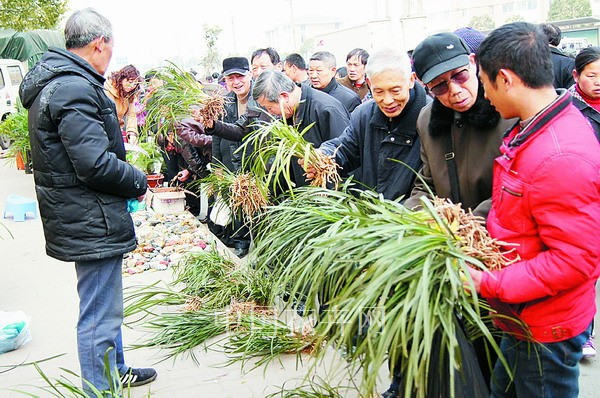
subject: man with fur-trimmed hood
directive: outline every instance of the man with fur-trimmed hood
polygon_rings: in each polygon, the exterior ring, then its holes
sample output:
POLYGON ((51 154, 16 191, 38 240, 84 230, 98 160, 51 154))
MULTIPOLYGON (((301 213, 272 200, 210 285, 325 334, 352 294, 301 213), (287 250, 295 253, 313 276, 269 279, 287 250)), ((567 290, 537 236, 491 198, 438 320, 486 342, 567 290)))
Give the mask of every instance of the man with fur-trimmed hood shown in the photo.
POLYGON ((477 75, 477 69, 474 58, 465 42, 454 33, 440 33, 426 38, 413 51, 413 65, 417 76, 426 86, 435 100, 423 109, 417 121, 417 130, 421 140, 421 154, 424 164, 419 174, 427 184, 426 188, 418 178, 409 199, 405 203, 408 208, 420 205, 419 197, 428 193, 428 188, 439 197, 452 199, 456 203, 461 203, 463 208, 472 210, 477 215, 485 217, 490 208, 492 187, 492 168, 494 160, 500 154, 499 149, 503 133, 511 127, 517 120, 504 120, 484 96, 483 89, 477 75), (456 184, 451 183, 451 175, 456 175, 456 184), (456 173, 449 172, 449 167, 455 167, 456 173), (453 191, 452 184, 458 188, 453 191))

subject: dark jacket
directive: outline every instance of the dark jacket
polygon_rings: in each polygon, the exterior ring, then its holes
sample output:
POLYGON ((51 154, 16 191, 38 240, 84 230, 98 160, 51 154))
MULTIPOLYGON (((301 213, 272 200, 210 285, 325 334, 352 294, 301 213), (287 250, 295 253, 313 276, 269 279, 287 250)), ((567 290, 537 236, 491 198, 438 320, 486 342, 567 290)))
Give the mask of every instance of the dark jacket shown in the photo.
POLYGON ((339 100, 349 113, 352 113, 355 108, 361 104, 360 97, 355 92, 348 88, 342 85, 333 77, 329 84, 321 90, 326 93, 339 100))
POLYGON ((36 191, 46 242, 46 251, 50 256, 63 261, 93 260, 118 256, 136 248, 136 242, 133 223, 127 209, 127 199, 142 195, 146 192, 147 184, 145 175, 125 161, 125 150, 114 103, 105 95, 103 84, 105 79, 92 68, 85 60, 70 52, 52 47, 24 78, 20 88, 21 102, 29 111, 29 126, 36 191))
POLYGON ((180 153, 187 165, 187 169, 195 174, 196 176, 201 178, 207 175, 208 170, 207 167, 212 158, 212 146, 213 136, 204 133, 204 128, 202 124, 190 117, 191 118, 185 118, 175 125, 177 135, 179 139, 175 141, 176 152, 180 153))
POLYGON ((205 156, 210 156, 212 145, 213 136, 204 133, 204 127, 201 123, 190 117, 183 119, 175 125, 177 136, 182 140, 197 148, 201 148, 205 156))
POLYGON ((572 102, 575 107, 587 118, 591 125, 597 138, 600 142, 600 113, 586 102, 577 92, 574 84, 568 90, 572 97, 572 102))
POLYGON ((352 113, 350 124, 341 136, 326 142, 320 148, 324 153, 336 155, 335 160, 344 173, 350 173, 361 166, 361 172, 355 176, 359 183, 382 194, 385 198, 394 200, 402 197, 406 198, 410 194, 416 174, 413 170, 419 170, 422 164, 420 156, 420 142, 416 129, 417 119, 420 111, 430 100, 421 85, 415 84, 414 88, 410 90, 410 99, 400 115, 392 119, 386 117, 373 100, 368 101, 360 106, 352 113), (399 160, 405 164, 394 161, 399 160))
POLYGON ((186 118, 175 124, 175 129, 178 139, 174 140, 173 144, 177 153, 181 155, 185 163, 181 166, 193 173, 193 179, 205 177, 208 173, 207 165, 211 162, 212 146, 212 136, 204 133, 204 128, 202 124, 190 117, 186 118))
MULTIPOLYGON (((236 171, 241 167, 237 159, 234 163, 233 153, 238 149, 241 144, 241 141, 234 141, 222 138, 216 135, 214 135, 212 143, 212 149, 213 159, 219 161, 231 171, 236 171)), ((230 92, 226 97, 227 101, 225 105, 225 116, 222 120, 227 123, 233 123, 238 120, 239 117, 237 100, 237 96, 234 92, 230 92)))
POLYGON ((421 141, 421 156, 424 162, 420 174, 427 186, 420 179, 416 180, 410 198, 404 203, 409 209, 419 205, 421 196, 428 196, 429 189, 436 195, 442 198, 452 198, 447 163, 445 159, 447 134, 452 134, 456 164, 463 209, 472 209, 475 214, 484 217, 488 214, 491 204, 493 160, 500 154, 499 149, 504 132, 516 123, 516 119, 504 120, 483 95, 483 89, 480 85, 477 101, 468 111, 460 113, 444 106, 437 99, 423 109, 416 124, 421 141))
MULTIPOLYGON (((243 150, 237 150, 242 144, 241 142, 245 136, 258 127, 259 123, 267 123, 272 121, 274 117, 263 111, 253 99, 249 98, 246 111, 243 115, 240 115, 234 122, 216 121, 211 129, 205 128, 205 133, 213 135, 213 141, 219 138, 226 141, 235 143, 232 147, 231 155, 232 171, 239 171, 244 167, 243 163, 245 157, 252 153, 254 150, 250 142, 243 150)), ((236 107, 236 115, 237 113, 237 105, 236 107)))
POLYGON ((575 68, 575 63, 574 59, 565 54, 557 48, 553 47, 550 47, 551 55, 551 59, 553 64, 554 78, 554 87, 567 89, 574 84, 574 79, 572 73, 575 68))
POLYGON ((209 173, 207 166, 211 161, 210 150, 208 150, 208 156, 206 151, 204 153, 202 148, 196 147, 186 142, 183 142, 179 144, 181 148, 181 154, 187 166, 187 170, 191 171, 195 176, 195 178, 202 178, 206 177, 209 173))
POLYGON ((215 121, 215 122, 212 128, 205 128, 205 133, 213 135, 213 141, 215 136, 232 141, 242 141, 245 136, 251 132, 255 123, 260 122, 269 122, 273 120, 272 116, 271 116, 257 107, 251 106, 249 101, 247 112, 239 117, 235 122, 215 121))
MULTIPOLYGON (((307 141, 312 143, 316 149, 324 142, 340 136, 350 123, 350 116, 348 112, 338 100, 325 93, 305 85, 301 85, 301 98, 297 109, 292 118, 288 119, 288 124, 296 126, 300 132, 313 123, 315 124, 305 133, 304 137, 307 141)), ((292 161, 292 168, 295 181, 298 186, 309 185, 305 178, 303 169, 298 165, 296 161, 292 161)))
MULTIPOLYGON (((314 124, 303 137, 317 148, 324 142, 340 135, 349 124, 350 115, 339 101, 327 94, 301 83, 301 97, 297 108, 293 116, 287 120, 287 124, 295 126, 300 132, 313 123, 314 124)), ((247 113, 243 115, 234 123, 216 122, 212 129, 205 129, 207 133, 234 141, 240 141, 251 131, 253 123, 258 121, 271 122, 273 117, 250 106, 249 102, 247 113)), ((297 162, 293 160, 292 165, 294 179, 298 186, 308 185, 305 181, 304 172, 297 162)))

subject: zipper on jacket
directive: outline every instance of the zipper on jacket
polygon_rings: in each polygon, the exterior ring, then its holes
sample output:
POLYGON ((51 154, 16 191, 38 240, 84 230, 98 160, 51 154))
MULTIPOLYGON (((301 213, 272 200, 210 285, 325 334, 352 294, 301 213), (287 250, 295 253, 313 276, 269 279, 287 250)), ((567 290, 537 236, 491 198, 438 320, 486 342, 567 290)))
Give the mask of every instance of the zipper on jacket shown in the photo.
POLYGON ((514 196, 521 197, 523 196, 522 193, 517 192, 510 189, 505 186, 502 186, 501 189, 509 194, 514 196))

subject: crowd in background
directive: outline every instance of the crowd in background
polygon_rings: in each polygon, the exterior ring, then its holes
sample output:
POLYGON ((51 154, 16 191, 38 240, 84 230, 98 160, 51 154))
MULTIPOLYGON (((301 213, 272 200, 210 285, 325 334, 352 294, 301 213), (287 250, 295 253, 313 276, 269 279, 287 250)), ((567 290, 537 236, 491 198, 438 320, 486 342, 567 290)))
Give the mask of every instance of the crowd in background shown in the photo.
MULTIPOLYGON (((438 196, 450 198, 485 218, 492 207, 492 174, 494 159, 499 156, 503 136, 519 119, 504 118, 485 96, 474 55, 487 36, 472 28, 460 28, 452 34, 432 35, 406 54, 381 51, 371 55, 365 49, 357 48, 350 50, 342 68, 331 52, 318 51, 305 60, 299 53, 292 53, 282 59, 274 48, 257 49, 250 58, 232 57, 224 59, 222 71, 207 77, 203 83, 209 86, 219 83, 229 101, 226 116, 223 121, 197 126, 197 133, 212 137, 211 159, 235 172, 241 169, 239 145, 252 128, 252 122, 263 118, 265 114, 285 119, 300 129, 315 122, 307 137, 319 150, 333 157, 346 177, 352 177, 360 187, 375 190, 390 199, 404 198, 405 206, 418 207, 419 197, 431 191, 438 196), (440 52, 441 45, 454 48, 453 59, 444 59, 440 52), (420 171, 418 180, 410 169, 420 171), (454 155, 455 161, 448 161, 449 154, 454 155), (402 159, 402 165, 391 159, 402 159)), ((600 87, 596 77, 600 75, 600 49, 596 47, 585 48, 575 59, 560 50, 561 32, 556 25, 545 23, 539 25, 550 48, 554 89, 567 89, 574 104, 586 117, 600 140, 600 87)), ((228 225, 212 230, 241 257, 250 249, 250 233, 240 220, 234 220, 228 225)), ((298 187, 312 177, 311 164, 302 168, 291 164, 298 187)), ((396 396, 401 387, 401 375, 396 373, 386 397, 396 396)), ((588 357, 596 354, 592 335, 583 345, 583 356, 588 357)), ((483 378, 488 384, 493 369, 483 369, 483 378)), ((485 361, 481 347, 475 347, 480 361, 485 361)), ((187 167, 184 160, 177 165, 184 171, 187 167)), ((174 170, 168 173, 167 179, 173 178, 174 170)), ((456 388, 466 390, 465 384, 456 388)))

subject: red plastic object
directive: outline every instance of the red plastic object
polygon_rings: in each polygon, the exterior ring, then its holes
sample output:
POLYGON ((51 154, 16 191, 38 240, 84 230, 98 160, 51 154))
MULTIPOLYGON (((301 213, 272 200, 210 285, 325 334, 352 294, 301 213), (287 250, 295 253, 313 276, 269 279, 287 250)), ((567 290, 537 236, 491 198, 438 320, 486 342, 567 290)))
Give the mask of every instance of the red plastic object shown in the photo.
POLYGON ((161 174, 154 174, 152 175, 147 175, 148 187, 151 188, 155 188, 161 186, 164 180, 164 176, 161 174))

